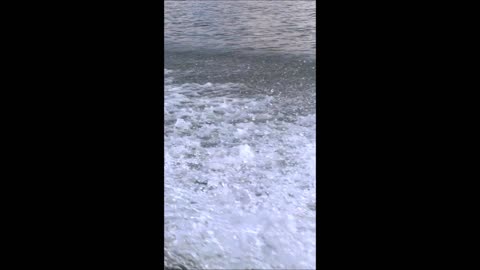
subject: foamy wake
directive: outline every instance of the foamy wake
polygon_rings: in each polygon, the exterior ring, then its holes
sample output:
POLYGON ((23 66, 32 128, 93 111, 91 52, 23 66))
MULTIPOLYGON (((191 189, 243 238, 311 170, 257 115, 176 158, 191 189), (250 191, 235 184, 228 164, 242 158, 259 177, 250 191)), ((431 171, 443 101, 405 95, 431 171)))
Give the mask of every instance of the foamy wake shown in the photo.
POLYGON ((265 95, 254 95, 243 84, 197 84, 193 83, 172 84, 175 71, 165 70, 166 83, 165 88, 164 124, 165 130, 165 263, 167 267, 181 266, 192 269, 315 269, 315 216, 316 212, 315 195, 315 114, 300 116, 283 115, 282 108, 286 103, 265 95))

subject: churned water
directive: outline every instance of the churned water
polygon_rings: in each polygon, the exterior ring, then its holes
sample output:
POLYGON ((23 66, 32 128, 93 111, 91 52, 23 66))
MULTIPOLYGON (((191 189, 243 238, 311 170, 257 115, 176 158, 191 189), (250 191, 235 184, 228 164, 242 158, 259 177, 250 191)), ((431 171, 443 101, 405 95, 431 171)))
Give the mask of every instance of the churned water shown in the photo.
POLYGON ((316 146, 315 77, 315 1, 165 1, 165 90, 164 121, 165 179, 165 267, 172 269, 315 269, 316 206, 315 191, 315 150, 316 146))

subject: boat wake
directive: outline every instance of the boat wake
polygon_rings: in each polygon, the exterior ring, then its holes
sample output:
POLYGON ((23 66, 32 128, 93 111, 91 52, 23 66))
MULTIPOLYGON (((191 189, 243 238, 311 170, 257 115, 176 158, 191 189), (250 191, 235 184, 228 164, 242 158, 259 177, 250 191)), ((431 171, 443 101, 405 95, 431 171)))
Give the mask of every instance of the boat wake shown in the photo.
POLYGON ((315 217, 316 213, 315 192, 315 145, 316 113, 291 114, 289 108, 300 106, 280 97, 258 92, 240 83, 175 83, 175 77, 180 71, 165 69, 164 143, 165 166, 165 267, 174 269, 315 269, 315 217))

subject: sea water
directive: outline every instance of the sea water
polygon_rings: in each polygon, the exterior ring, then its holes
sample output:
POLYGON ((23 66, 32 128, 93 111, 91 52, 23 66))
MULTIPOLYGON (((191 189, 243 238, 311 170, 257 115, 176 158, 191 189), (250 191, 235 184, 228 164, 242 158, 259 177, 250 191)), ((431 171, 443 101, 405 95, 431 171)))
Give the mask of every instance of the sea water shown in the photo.
POLYGON ((315 109, 315 2, 309 1, 165 1, 165 88, 164 99, 165 203, 165 267, 174 269, 315 269, 316 204, 315 189, 316 114, 315 109))

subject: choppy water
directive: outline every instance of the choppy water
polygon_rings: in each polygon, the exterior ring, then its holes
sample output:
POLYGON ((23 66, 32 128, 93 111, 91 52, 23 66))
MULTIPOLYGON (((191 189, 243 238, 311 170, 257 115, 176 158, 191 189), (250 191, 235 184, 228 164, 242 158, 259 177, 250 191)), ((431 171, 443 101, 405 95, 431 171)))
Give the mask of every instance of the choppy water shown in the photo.
POLYGON ((316 123, 315 100, 315 2, 229 1, 191 1, 173 2, 165 1, 165 102, 164 107, 165 189, 165 265, 170 268, 205 269, 315 269, 316 204, 315 199, 315 135, 316 123))

